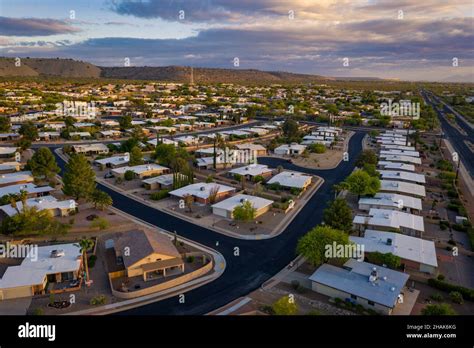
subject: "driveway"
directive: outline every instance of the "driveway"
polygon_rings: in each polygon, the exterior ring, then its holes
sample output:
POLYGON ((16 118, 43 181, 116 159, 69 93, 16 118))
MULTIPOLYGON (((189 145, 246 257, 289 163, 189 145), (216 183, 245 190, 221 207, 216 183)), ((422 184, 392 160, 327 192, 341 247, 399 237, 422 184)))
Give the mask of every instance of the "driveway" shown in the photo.
POLYGON ((17 299, 5 300, 0 301, 0 315, 26 315, 28 309, 31 303, 32 299, 31 297, 26 297, 28 298, 21 298, 17 299))

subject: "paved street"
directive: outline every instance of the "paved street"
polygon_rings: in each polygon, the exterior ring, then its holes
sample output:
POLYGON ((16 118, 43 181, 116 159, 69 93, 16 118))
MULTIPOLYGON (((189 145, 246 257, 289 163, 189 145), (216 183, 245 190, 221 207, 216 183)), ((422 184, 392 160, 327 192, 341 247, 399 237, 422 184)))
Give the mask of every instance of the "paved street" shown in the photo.
POLYGON ((438 115, 444 134, 452 144, 456 152, 458 152, 460 158, 463 164, 472 177, 474 177, 474 161, 473 159, 474 155, 464 141, 469 141, 474 144, 474 132, 470 126, 460 117, 456 115, 456 122, 466 133, 466 135, 462 134, 446 120, 446 113, 451 112, 445 105, 440 111, 432 101, 432 98, 437 101, 440 99, 424 92, 423 93, 424 99, 430 104, 438 115))
MULTIPOLYGON (((226 270, 222 276, 214 281, 201 287, 186 293, 185 303, 181 304, 176 297, 123 312, 119 314, 164 315, 192 315, 204 314, 247 294, 256 289, 264 282, 283 268, 295 257, 295 248, 298 239, 313 227, 321 222, 323 211, 328 201, 333 198, 332 186, 341 181, 353 170, 355 160, 362 147, 363 132, 356 132, 349 142, 349 161, 341 163, 337 168, 329 170, 321 170, 300 168, 283 160, 272 158, 261 158, 258 162, 275 167, 280 164, 287 169, 297 170, 321 176, 326 181, 282 234, 275 238, 258 241, 252 241, 240 240, 221 235, 202 227, 142 204, 101 185, 97 186, 111 195, 114 201, 114 207, 145 221, 169 231, 176 231, 180 235, 215 249, 222 253, 226 260, 227 264, 226 270), (236 246, 240 256, 234 256, 236 246)), ((65 163, 58 157, 58 163, 63 168, 65 163)))

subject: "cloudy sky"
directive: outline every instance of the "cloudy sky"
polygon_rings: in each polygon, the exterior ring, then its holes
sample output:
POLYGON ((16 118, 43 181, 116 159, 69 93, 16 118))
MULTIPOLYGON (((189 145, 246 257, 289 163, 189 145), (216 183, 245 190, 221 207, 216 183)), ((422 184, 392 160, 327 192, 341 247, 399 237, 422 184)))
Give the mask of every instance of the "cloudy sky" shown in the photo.
POLYGON ((0 0, 0 55, 14 57, 64 57, 85 60, 101 66, 123 66, 127 57, 132 66, 154 66, 177 65, 232 68, 249 68, 317 74, 328 76, 368 76, 409 80, 462 81, 474 82, 474 47, 473 0, 234 0, 55 0, 0 0))

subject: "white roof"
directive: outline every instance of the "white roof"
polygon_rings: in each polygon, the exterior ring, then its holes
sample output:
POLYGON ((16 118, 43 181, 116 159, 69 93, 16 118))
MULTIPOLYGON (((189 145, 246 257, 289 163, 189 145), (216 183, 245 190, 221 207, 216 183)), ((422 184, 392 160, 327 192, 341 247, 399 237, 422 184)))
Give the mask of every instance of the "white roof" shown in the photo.
POLYGON ((273 201, 259 197, 243 194, 239 194, 234 196, 233 196, 226 199, 213 205, 212 204, 212 208, 217 208, 233 212, 234 208, 242 204, 246 201, 250 202, 254 208, 258 210, 273 204, 273 201))
POLYGON ((82 122, 77 122, 73 124, 75 128, 76 127, 78 128, 83 127, 92 127, 96 125, 94 123, 82 122))
POLYGON ((40 132, 38 133, 39 137, 48 137, 55 136, 59 137, 60 136, 60 132, 40 132))
POLYGON ((412 146, 408 146, 396 144, 382 144, 381 146, 384 150, 388 150, 392 149, 399 150, 412 151, 416 151, 416 148, 412 146))
POLYGON ((256 176, 273 171, 266 165, 258 164, 251 164, 249 165, 233 169, 229 171, 229 173, 236 174, 244 176, 247 175, 252 176, 256 176))
MULTIPOLYGON (((76 209, 76 203, 73 199, 60 201, 52 196, 45 196, 43 197, 39 197, 27 199, 26 204, 29 207, 35 207, 39 210, 62 209, 76 209)), ((14 216, 19 212, 9 204, 0 206, 0 210, 9 216, 14 216)), ((22 211, 23 205, 21 201, 17 201, 17 206, 18 210, 22 211)))
POLYGON ((189 136, 183 136, 175 138, 177 141, 185 143, 193 143, 198 142, 198 137, 187 135, 189 136))
POLYGON ((261 128, 273 130, 278 129, 278 126, 269 124, 263 124, 262 125, 258 125, 254 126, 257 128, 261 128))
POLYGON ((415 166, 412 164, 403 163, 387 161, 379 161, 378 164, 379 167, 383 167, 385 169, 391 169, 402 170, 412 172, 416 171, 415 170, 415 166))
POLYGON ((21 163, 14 161, 12 162, 4 162, 0 163, 0 170, 4 171, 7 170, 16 170, 17 167, 21 166, 21 163))
POLYGON ((267 149, 263 146, 258 144, 248 143, 244 143, 246 144, 237 144, 236 147, 241 150, 248 150, 246 149, 253 151, 263 151, 267 149))
POLYGON ((191 184, 180 188, 176 190, 171 191, 170 194, 171 195, 179 197, 183 197, 189 195, 190 195, 204 199, 208 199, 211 192, 217 185, 218 189, 218 193, 233 191, 237 190, 233 187, 215 183, 194 183, 196 184, 191 184))
POLYGON ((208 148, 200 149, 197 149, 195 152, 195 153, 207 155, 213 155, 214 153, 214 151, 216 151, 216 154, 222 154, 224 150, 217 148, 214 150, 214 148, 212 147, 208 148))
POLYGON ((104 151, 108 152, 108 147, 104 144, 100 143, 96 143, 94 144, 89 144, 73 145, 74 150, 77 152, 100 151, 104 151))
POLYGON ((112 171, 113 173, 122 174, 128 171, 132 171, 136 174, 140 174, 144 172, 153 171, 163 171, 168 170, 168 168, 157 164, 143 164, 141 165, 131 166, 127 166, 113 169, 112 171))
POLYGON ((380 151, 380 155, 392 155, 407 156, 412 157, 419 158, 419 152, 417 151, 413 151, 397 150, 392 149, 388 150, 382 150, 380 151))
POLYGON ((372 208, 369 212, 369 216, 356 215, 353 222, 357 224, 362 224, 372 226, 387 227, 397 229, 403 228, 407 228, 418 231, 424 232, 424 225, 423 216, 415 215, 395 210, 379 209, 372 208))
POLYGON ((250 127, 248 128, 242 128, 241 131, 252 133, 255 133, 261 135, 266 134, 270 131, 264 128, 250 127))
POLYGON ((379 170, 380 176, 381 174, 382 179, 395 180, 399 180, 408 181, 416 183, 422 183, 422 184, 426 183, 425 176, 426 175, 421 174, 413 173, 402 171, 382 170, 379 170))
POLYGON ((391 253, 403 259, 409 260, 436 267, 438 266, 437 262, 435 246, 434 242, 398 233, 372 230, 365 230, 363 237, 350 236, 350 240, 354 243, 364 245, 365 252, 370 252, 391 253), (388 239, 391 239, 391 246, 388 242, 388 239))
POLYGON ((230 130, 228 131, 222 131, 218 133, 221 134, 230 135, 241 136, 248 136, 251 134, 249 133, 244 131, 238 130, 230 130))
POLYGON ((100 131, 100 134, 105 135, 109 135, 120 134, 122 133, 118 130, 103 130, 105 131, 100 131))
POLYGON ((102 165, 112 164, 113 165, 123 164, 127 164, 129 161, 129 156, 127 155, 123 155, 121 156, 114 156, 101 159, 97 160, 94 161, 102 165))
POLYGON ((70 132, 69 135, 72 136, 88 137, 92 135, 88 132, 70 132))
MULTIPOLYGON (((196 165, 199 167, 206 167, 214 163, 214 159, 213 156, 210 156, 206 157, 196 158, 196 165)), ((223 156, 217 156, 216 159, 216 164, 222 164, 224 163, 224 159, 223 156)), ((227 163, 228 164, 232 165, 231 161, 228 158, 227 163)))
POLYGON ((401 140, 403 139, 397 140, 384 138, 382 139, 377 140, 377 143, 381 143, 383 145, 395 145, 402 146, 406 145, 406 140, 401 140))
POLYGON ((386 161, 397 162, 407 163, 416 164, 421 164, 421 159, 419 158, 407 156, 399 155, 388 155, 380 154, 380 156, 379 157, 386 160, 386 161))
POLYGON ((31 171, 21 171, 19 172, 3 174, 0 174, 0 185, 5 185, 10 183, 14 183, 18 182, 23 181, 31 182, 34 181, 31 171))
POLYGON ((310 280, 374 302, 390 308, 394 307, 400 293, 409 278, 408 274, 389 269, 365 262, 360 262, 354 259, 349 259, 344 265, 344 267, 338 267, 328 264, 321 265, 309 278, 310 280), (369 277, 375 269, 378 278, 373 282, 369 281, 369 277))
POLYGON ((147 128, 152 129, 158 131, 166 131, 172 133, 170 132, 174 132, 178 129, 175 127, 159 126, 152 126, 154 127, 149 127, 147 128))
POLYGON ((295 150, 302 151, 307 148, 306 147, 305 145, 295 144, 284 144, 280 146, 276 148, 275 147, 275 151, 279 151, 280 150, 284 151, 295 150))
MULTIPOLYGON (((142 180, 143 183, 151 184, 156 183, 158 183, 162 185, 172 185, 174 180, 173 175, 174 174, 163 174, 165 175, 161 175, 149 178, 142 180)), ((187 177, 186 176, 182 174, 179 174, 183 179, 187 177)))
POLYGON ((45 278, 48 274, 52 274, 77 271, 80 267, 82 254, 78 245, 74 244, 61 244, 57 245, 43 246, 38 247, 38 259, 31 257, 26 257, 20 265, 8 267, 0 281, 0 289, 4 289, 25 286, 30 286, 42 284, 45 278), (56 257, 51 257, 52 250, 60 250, 64 251, 64 256, 56 257))
POLYGON ((409 196, 391 193, 382 193, 378 192, 374 197, 363 197, 359 199, 359 205, 371 205, 391 207, 400 209, 406 207, 411 209, 422 210, 422 203, 421 199, 409 196))
POLYGON ((14 154, 17 150, 17 148, 15 147, 0 147, 0 155, 7 155, 14 154))
POLYGON ((308 180, 310 183, 312 178, 313 177, 297 172, 284 171, 272 177, 267 183, 268 184, 279 183, 281 186, 299 188, 304 188, 308 184, 308 180))
POLYGON ((338 127, 319 126, 317 129, 317 131, 324 132, 338 133, 342 132, 342 129, 338 127))
POLYGON ((14 195, 18 194, 22 191, 25 191, 30 194, 33 193, 41 193, 54 191, 55 189, 49 186, 36 186, 35 184, 31 183, 27 183, 25 184, 19 184, 2 187, 0 187, 0 197, 11 194, 14 195))
POLYGON ((409 183, 401 181, 385 180, 380 180, 381 185, 380 190, 382 192, 392 192, 408 194, 409 195, 413 195, 421 197, 426 197, 426 191, 424 186, 413 183, 409 183))
MULTIPOLYGON (((167 138, 160 138, 160 142, 164 144, 178 145, 178 142, 171 140, 167 138)), ((158 138, 154 138, 156 139, 152 139, 148 141, 147 142, 147 143, 152 145, 157 146, 158 140, 158 138)))

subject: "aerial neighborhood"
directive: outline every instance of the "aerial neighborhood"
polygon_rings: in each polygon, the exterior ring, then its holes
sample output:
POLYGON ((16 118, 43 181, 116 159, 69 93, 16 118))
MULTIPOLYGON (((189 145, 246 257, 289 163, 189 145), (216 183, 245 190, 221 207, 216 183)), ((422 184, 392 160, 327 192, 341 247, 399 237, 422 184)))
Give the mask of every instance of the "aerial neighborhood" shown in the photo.
MULTIPOLYGON (((471 208, 469 168, 460 167, 448 139, 440 137, 432 96, 404 86, 370 91, 324 84, 290 88, 283 85, 262 86, 231 84, 203 85, 190 83, 126 82, 92 82, 77 84, 66 81, 59 86, 36 82, 27 88, 19 81, 1 82, 0 213, 4 257, 0 260, 0 310, 8 308, 9 314, 110 314, 151 298, 157 302, 219 280, 237 256, 258 267, 258 256, 246 254, 246 243, 271 243, 283 238, 293 254, 285 271, 265 280, 260 288, 241 293, 247 300, 236 299, 209 309, 210 314, 290 315, 295 314, 341 315, 424 315, 441 313, 472 314, 473 281, 471 208), (380 114, 383 101, 394 99, 422 103, 421 114, 412 118, 380 114), (220 242, 233 241, 233 255, 220 248, 220 242), (27 305, 7 305, 16 301, 27 305)), ((275 251, 262 248, 262 257, 275 251)))

